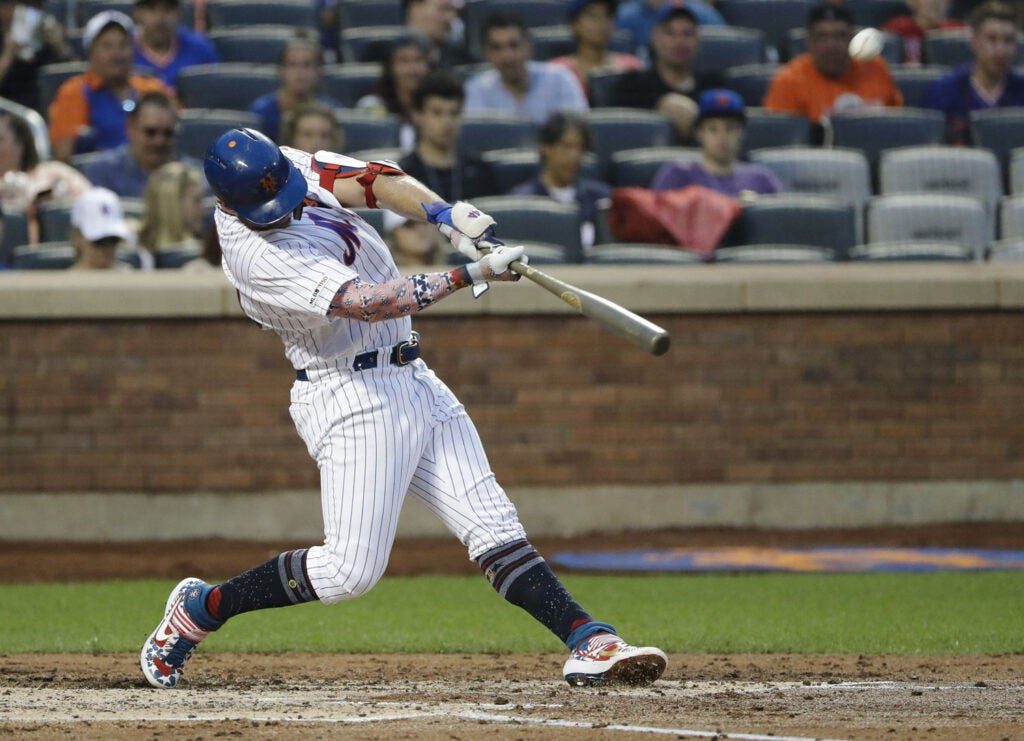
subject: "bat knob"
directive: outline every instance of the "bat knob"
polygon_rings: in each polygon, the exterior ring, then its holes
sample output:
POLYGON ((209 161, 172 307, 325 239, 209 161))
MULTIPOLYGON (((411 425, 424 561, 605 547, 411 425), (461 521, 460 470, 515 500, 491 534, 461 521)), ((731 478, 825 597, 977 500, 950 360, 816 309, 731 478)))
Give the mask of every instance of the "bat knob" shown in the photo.
POLYGON ((671 342, 669 334, 666 332, 655 337, 652 344, 651 351, 653 355, 658 356, 664 355, 669 350, 671 342))

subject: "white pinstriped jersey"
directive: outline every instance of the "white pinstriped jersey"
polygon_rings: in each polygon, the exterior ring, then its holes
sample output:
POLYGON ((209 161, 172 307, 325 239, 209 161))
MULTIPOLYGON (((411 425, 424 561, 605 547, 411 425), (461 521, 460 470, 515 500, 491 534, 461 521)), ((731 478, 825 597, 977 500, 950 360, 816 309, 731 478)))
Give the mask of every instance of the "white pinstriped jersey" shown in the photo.
POLYGON ((340 287, 358 276, 363 282, 379 283, 401 277, 385 241, 362 218, 339 203, 333 194, 320 186, 318 174, 311 168, 311 154, 283 146, 281 150, 307 179, 307 200, 319 205, 307 205, 300 220, 292 220, 285 228, 254 232, 234 216, 218 208, 215 221, 223 253, 222 267, 238 294, 244 313, 262 326, 275 330, 283 341, 287 357, 296 369, 331 367, 335 358, 348 358, 366 350, 392 346, 410 337, 411 321, 408 317, 372 323, 327 316, 329 305, 340 287))

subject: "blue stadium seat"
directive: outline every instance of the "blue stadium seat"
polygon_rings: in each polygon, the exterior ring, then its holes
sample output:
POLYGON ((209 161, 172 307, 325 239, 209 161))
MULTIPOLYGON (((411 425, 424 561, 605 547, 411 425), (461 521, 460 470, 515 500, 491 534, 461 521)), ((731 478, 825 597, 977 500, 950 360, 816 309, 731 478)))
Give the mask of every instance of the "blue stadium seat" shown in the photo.
POLYGON ((615 92, 621 79, 629 73, 617 71, 602 71, 592 73, 587 77, 590 91, 590 105, 595 108, 613 107, 615 92))
POLYGON ((745 246, 763 244, 793 244, 827 248, 834 251, 836 259, 844 259, 848 251, 857 242, 856 211, 854 206, 844 201, 828 197, 796 194, 781 194, 772 196, 763 196, 745 206, 737 223, 736 232, 738 243, 745 246))
POLYGON ((993 237, 991 223, 981 202, 972 197, 935 194, 901 194, 876 197, 870 202, 867 213, 867 234, 869 243, 916 242, 935 242, 955 244, 968 249, 979 260, 983 257, 986 247, 993 237))
POLYGON ((26 244, 29 238, 28 219, 24 212, 8 210, 2 213, 2 233, 0 233, 0 265, 6 265, 10 264, 14 249, 18 246, 26 244))
POLYGON ((996 156, 1004 168, 1008 169, 1010 156, 1014 148, 1024 147, 1024 108, 998 108, 971 113, 971 127, 973 144, 991 150, 996 156))
POLYGON ((859 26, 866 26, 881 28, 885 22, 895 17, 908 14, 909 10, 904 0, 844 0, 844 4, 853 14, 855 24, 859 26))
POLYGON ((767 42, 778 50, 780 57, 785 60, 789 58, 787 46, 787 34, 790 29, 804 27, 808 13, 815 4, 812 0, 773 0, 769 3, 762 0, 719 0, 717 7, 729 25, 759 29, 765 33, 767 42))
POLYGON ((249 112, 226 110, 190 108, 180 112, 179 131, 176 145, 178 153, 189 156, 201 161, 210 145, 218 136, 228 129, 245 127, 259 129, 261 123, 259 117, 249 112))
POLYGON ((700 29, 700 43, 695 65, 697 72, 722 72, 727 69, 741 65, 753 65, 765 62, 765 35, 760 30, 748 28, 738 28, 726 26, 708 26, 700 29))
POLYGON ((325 94, 338 101, 347 108, 354 108, 360 98, 372 93, 381 75, 382 65, 378 63, 356 63, 352 62, 325 66, 322 87, 325 94))
POLYGON ((82 27, 94 16, 101 12, 108 11, 119 11, 130 17, 132 16, 133 4, 133 0, 77 0, 75 11, 78 26, 82 27))
POLYGON ((851 109, 832 116, 829 121, 834 145, 859 149, 864 152, 870 163, 875 164, 883 151, 890 148, 942 143, 945 137, 946 123, 944 115, 935 110, 906 108, 876 108, 851 109))
POLYGON ((207 5, 207 16, 211 29, 235 26, 268 25, 298 28, 316 28, 317 20, 313 3, 309 0, 212 0, 207 5))
MULTIPOLYGON (((883 32, 884 45, 881 56, 889 65, 903 64, 904 59, 904 45, 901 37, 893 33, 883 32)), ((790 51, 790 56, 794 57, 806 51, 806 28, 796 28, 788 31, 788 47, 790 51)))
POLYGON ((659 244, 629 243, 609 243, 592 246, 587 252, 584 262, 592 264, 657 264, 662 265, 699 264, 703 262, 700 257, 694 253, 675 247, 659 244))
POLYGON ((875 243, 860 245, 851 250, 850 259, 856 261, 890 262, 897 261, 940 261, 965 262, 973 260, 971 250, 956 244, 937 242, 899 242, 895 243, 875 243))
POLYGON ((744 137, 743 148, 744 154, 762 148, 790 146, 804 146, 810 144, 811 134, 811 124, 805 117, 771 111, 761 108, 747 108, 747 123, 744 137))
MULTIPOLYGON (((45 202, 38 206, 37 215, 40 231, 40 242, 62 242, 70 240, 71 222, 71 204, 67 202, 45 202)), ((27 242, 27 233, 25 237, 27 242)))
POLYGON ((994 242, 989 246, 988 255, 989 260, 995 262, 1015 262, 1024 261, 1024 239, 1006 239, 994 242))
MULTIPOLYGON (((529 180, 539 171, 540 165, 539 150, 535 147, 493 150, 482 153, 482 158, 486 165, 491 184, 490 193, 497 195, 504 195, 509 193, 511 189, 529 180)), ((583 166, 581 172, 582 177, 594 179, 599 178, 599 168, 597 156, 589 152, 584 155, 583 166)))
POLYGON ((384 116, 364 110, 352 109, 336 109, 336 115, 345 137, 346 149, 351 151, 384 148, 396 148, 400 146, 400 135, 401 123, 395 116, 384 116))
POLYGON ((66 242, 49 242, 32 245, 24 245, 14 248, 11 266, 17 270, 63 270, 68 268, 75 262, 77 255, 75 248, 66 242))
POLYGON ((347 28, 341 31, 340 38, 340 45, 342 60, 346 63, 382 63, 386 61, 393 41, 407 32, 404 26, 369 26, 365 27, 347 28))
POLYGON ((700 161, 701 157, 700 150, 695 148, 673 147, 648 147, 637 149, 620 151, 613 154, 610 169, 610 183, 616 187, 633 187, 650 188, 655 176, 662 166, 668 163, 683 161, 700 161))
POLYGON ((720 263, 739 263, 762 264, 785 263, 815 263, 832 262, 836 260, 836 254, 834 250, 827 248, 796 244, 764 244, 717 248, 714 254, 714 261, 720 263))
POLYGON ((580 219, 578 209, 575 205, 563 204, 548 198, 532 196, 493 196, 474 199, 474 205, 494 218, 499 225, 499 237, 506 242, 541 242, 562 245, 568 250, 567 262, 579 262, 582 255, 580 236, 580 219))
POLYGON ((404 25, 404 17, 401 0, 344 0, 338 4, 340 28, 351 28, 375 26, 404 25))
POLYGON ((527 119, 500 112, 474 112, 464 116, 461 126, 459 138, 461 147, 468 151, 480 154, 493 150, 515 148, 535 148, 537 144, 537 126, 527 119))
MULTIPOLYGON (((972 62, 974 57, 970 47, 970 30, 965 28, 930 31, 926 33, 923 52, 924 62, 930 65, 956 66, 972 62)), ((1018 43, 1018 50, 1015 61, 1016 66, 1024 63, 1024 46, 1018 43)))
MULTIPOLYGON (((575 41, 571 30, 565 24, 560 25, 539 27, 531 30, 531 38, 533 50, 533 59, 539 61, 546 61, 559 56, 571 54, 575 51, 575 41)), ((617 30, 608 45, 610 51, 625 53, 632 53, 634 48, 631 35, 623 30, 617 30)))
POLYGON ((194 245, 180 245, 165 248, 158 251, 154 254, 155 264, 157 269, 177 269, 194 260, 199 259, 200 255, 200 250, 194 245))
POLYGON ((235 64, 224 63, 220 64, 196 65, 183 70, 178 78, 177 91, 179 99, 185 108, 204 108, 246 111, 255 99, 276 89, 278 85, 278 76, 276 67, 265 65, 235 64))
POLYGON ((644 147, 663 147, 673 143, 674 133, 672 126, 666 117, 654 112, 623 108, 608 108, 588 111, 587 118, 593 134, 593 148, 601 163, 602 171, 606 176, 610 176, 611 158, 615 152, 644 147))
POLYGON ((214 29, 208 34, 217 51, 220 61, 226 63, 278 64, 286 44, 294 35, 294 30, 273 26, 242 26, 236 27, 214 29))
POLYGON ((484 22, 488 15, 497 10, 512 11, 518 14, 529 29, 566 24, 567 20, 566 4, 560 0, 469 0, 464 7, 465 33, 468 49, 474 58, 483 58, 480 33, 484 22))
POLYGON ((776 64, 754 64, 732 67, 726 70, 724 74, 726 87, 736 92, 741 96, 748 107, 757 107, 761 105, 773 78, 780 66, 776 64))
POLYGON ((870 168, 864 155, 859 150, 825 149, 813 147, 781 147, 755 150, 750 155, 750 161, 769 167, 781 182, 785 192, 827 196, 853 204, 859 208, 863 207, 871 196, 870 168))
POLYGON ((895 65, 890 68, 893 78, 900 90, 904 99, 904 107, 923 107, 927 91, 931 84, 942 77, 948 72, 948 68, 937 65, 916 66, 908 65, 895 65))
POLYGON ((62 63, 45 65, 40 68, 37 79, 39 90, 40 109, 44 117, 48 117, 48 107, 53 100, 60 86, 68 79, 76 75, 82 74, 88 69, 88 64, 84 62, 66 62, 62 63))

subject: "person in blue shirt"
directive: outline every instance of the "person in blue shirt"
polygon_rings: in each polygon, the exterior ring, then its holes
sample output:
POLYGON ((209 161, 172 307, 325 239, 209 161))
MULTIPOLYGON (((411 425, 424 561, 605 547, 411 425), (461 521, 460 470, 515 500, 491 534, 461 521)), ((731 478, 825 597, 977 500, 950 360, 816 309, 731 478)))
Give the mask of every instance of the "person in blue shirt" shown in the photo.
POLYGON ((317 101, 333 108, 343 107, 341 103, 317 92, 322 79, 324 61, 322 48, 316 36, 310 31, 298 30, 282 50, 279 66, 280 85, 277 90, 257 98, 249 109, 261 119, 259 130, 273 140, 278 141, 282 117, 302 105, 317 101))
POLYGON ((974 61, 957 67, 929 87, 925 99, 926 106, 943 112, 947 118, 947 136, 950 144, 968 144, 970 139, 970 112, 995 108, 1024 106, 1024 76, 1013 69, 1019 42, 1014 8, 1007 3, 991 0, 978 6, 970 15, 971 43, 974 61))
MULTIPOLYGON (((637 54, 646 57, 648 53, 648 46, 653 28, 659 21, 659 11, 663 5, 670 3, 674 0, 631 0, 620 5, 616 15, 616 26, 632 34, 637 54)), ((684 5, 693 15, 697 23, 702 26, 726 25, 725 21, 719 12, 711 5, 701 0, 687 0, 684 5)))
POLYGON ((134 40, 134 61, 136 70, 150 73, 162 80, 169 87, 173 89, 182 70, 194 65, 218 63, 219 59, 212 42, 204 35, 190 30, 180 23, 179 0, 136 0, 132 11, 136 22, 136 32, 134 40))

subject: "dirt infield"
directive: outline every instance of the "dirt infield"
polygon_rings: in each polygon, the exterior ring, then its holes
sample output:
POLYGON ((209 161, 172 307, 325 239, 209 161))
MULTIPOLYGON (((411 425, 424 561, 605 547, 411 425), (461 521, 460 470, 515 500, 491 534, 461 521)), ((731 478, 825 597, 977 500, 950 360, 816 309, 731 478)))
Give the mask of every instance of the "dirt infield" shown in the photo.
POLYGON ((962 739, 1024 739, 1021 701, 1024 656, 925 659, 912 657, 753 655, 713 656, 673 655, 667 677, 649 689, 572 689, 559 680, 559 655, 211 655, 198 655, 182 688, 169 692, 146 688, 133 655, 21 655, 0 657, 0 733, 41 738, 102 738, 243 736, 259 738, 351 736, 370 739, 573 738, 648 736, 711 738, 962 739))

